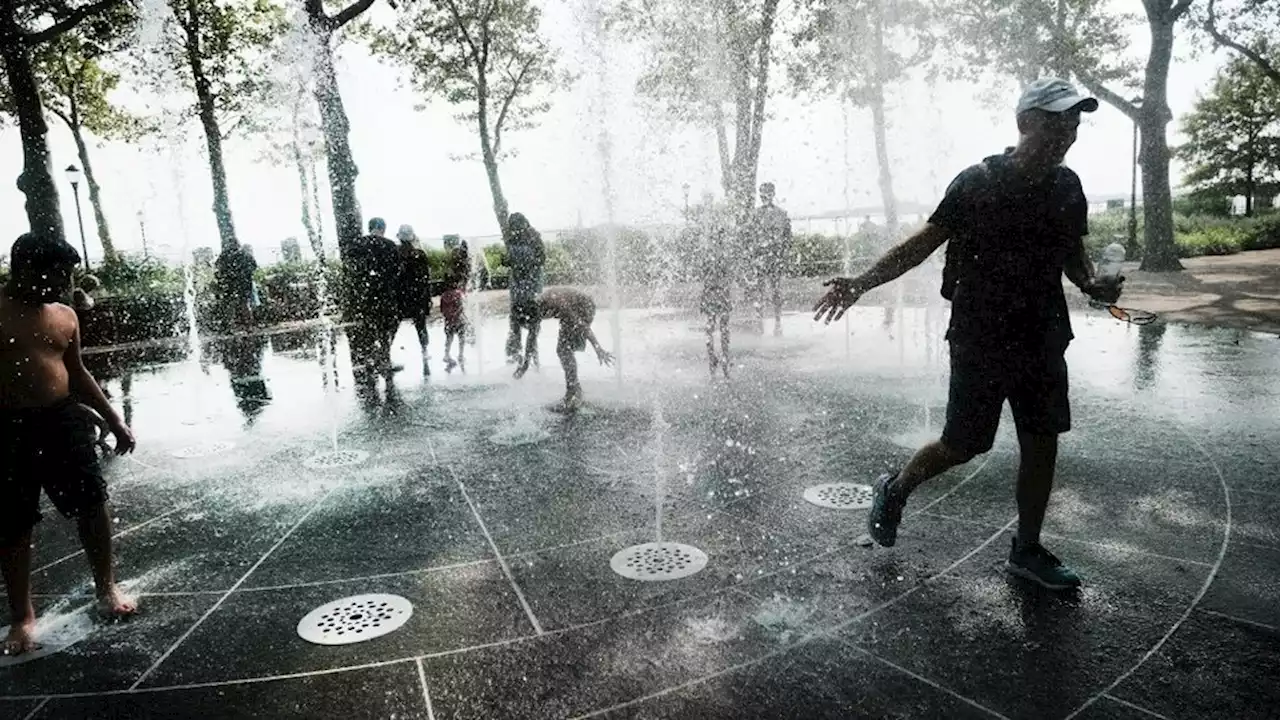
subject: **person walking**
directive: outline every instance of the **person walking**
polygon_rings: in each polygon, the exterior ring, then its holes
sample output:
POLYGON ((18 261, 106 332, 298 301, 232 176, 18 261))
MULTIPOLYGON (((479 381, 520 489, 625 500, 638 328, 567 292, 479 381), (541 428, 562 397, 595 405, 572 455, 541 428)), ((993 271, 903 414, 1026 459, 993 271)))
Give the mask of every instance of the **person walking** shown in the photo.
POLYGON ((1123 278, 1096 278, 1082 241, 1087 232, 1087 202, 1078 175, 1061 164, 1076 138, 1082 112, 1095 112, 1099 103, 1062 79, 1046 78, 1027 86, 1017 105, 1018 145, 966 169, 952 182, 938 208, 920 231, 891 249, 861 276, 828 280, 829 291, 815 304, 816 318, 837 319, 865 293, 906 273, 947 242, 942 295, 953 302, 949 331, 951 374, 945 426, 941 438, 922 447, 898 473, 878 478, 867 525, 871 538, 881 546, 894 546, 903 508, 915 487, 993 447, 1004 401, 1011 405, 1021 452, 1017 480, 1018 527, 1006 564, 1008 571, 1056 591, 1080 586, 1080 577, 1041 544, 1041 530, 1052 489, 1060 434, 1070 430, 1067 365, 1063 354, 1073 336, 1062 284, 1063 273, 1090 298, 1112 304, 1120 295, 1123 278))
POLYGON ((510 269, 509 288, 511 306, 509 335, 506 347, 508 362, 515 364, 537 363, 537 336, 539 328, 540 316, 535 306, 544 285, 545 249, 541 236, 521 213, 510 213, 504 240, 506 251, 506 263, 510 269), (531 336, 533 340, 523 343, 527 355, 522 358, 522 331, 531 336))
POLYGON ((397 233, 398 251, 401 265, 397 285, 397 297, 400 319, 408 319, 413 323, 421 350, 423 375, 430 375, 428 359, 428 325, 432 304, 432 293, 430 264, 426 252, 419 247, 417 238, 412 227, 406 224, 400 226, 397 233))
POLYGON ((776 189, 772 182, 765 182, 759 188, 761 204, 753 213, 750 228, 752 242, 748 246, 751 250, 748 282, 759 330, 763 333, 765 306, 769 305, 773 312, 775 335, 782 335, 781 312, 782 304, 781 283, 792 245, 792 231, 790 219, 786 212, 775 204, 776 189))
POLYGON ((382 218, 374 217, 368 223, 369 233, 362 237, 339 242, 344 268, 345 312, 353 322, 350 332, 352 363, 362 381, 369 379, 374 371, 387 377, 391 376, 390 346, 399 323, 399 309, 396 295, 400 270, 400 257, 395 243, 385 237, 386 223, 382 218))

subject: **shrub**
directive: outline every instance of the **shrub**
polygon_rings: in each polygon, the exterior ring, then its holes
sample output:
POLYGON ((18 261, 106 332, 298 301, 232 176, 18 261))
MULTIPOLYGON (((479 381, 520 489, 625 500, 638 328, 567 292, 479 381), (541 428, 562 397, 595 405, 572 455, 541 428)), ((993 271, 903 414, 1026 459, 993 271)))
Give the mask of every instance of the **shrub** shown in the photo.
POLYGON ((317 272, 325 272, 326 288, 332 293, 337 281, 336 265, 321 266, 315 261, 296 261, 259 267, 254 278, 258 282, 261 305, 256 312, 256 321, 263 325, 316 318, 321 313, 317 272))
POLYGON ((1221 226, 1219 227, 1209 227, 1193 232, 1176 235, 1175 240, 1179 257, 1188 258, 1209 255, 1226 255, 1238 253, 1241 249, 1241 244, 1244 234, 1239 227, 1221 226))
POLYGON ((1199 193, 1192 194, 1175 197, 1172 202, 1173 212, 1177 215, 1183 215, 1190 216, 1199 215, 1222 218, 1230 217, 1233 205, 1232 200, 1228 197, 1199 193))
POLYGON ((116 261, 97 268, 95 273, 101 282, 104 292, 111 294, 125 294, 132 295, 141 293, 172 292, 181 293, 185 285, 185 278, 182 268, 167 264, 158 258, 133 254, 120 254, 116 261))
POLYGON ((1275 249, 1280 248, 1280 213, 1273 213, 1254 219, 1250 226, 1244 233, 1240 241, 1241 250, 1252 250, 1275 249))
MULTIPOLYGON (((1089 216, 1089 233, 1085 239, 1086 253, 1091 257, 1095 258, 1099 256, 1103 248, 1115 242, 1127 245, 1129 229, 1129 210, 1125 208, 1116 208, 1089 216)), ((1144 223, 1142 213, 1138 212, 1138 236, 1140 247, 1144 223)), ((1137 258, 1127 258, 1132 260, 1137 258)))
POLYGON ((845 250, 845 239, 840 237, 808 233, 794 235, 792 244, 791 253, 786 270, 786 275, 803 277, 828 276, 840 274, 843 270, 845 250))

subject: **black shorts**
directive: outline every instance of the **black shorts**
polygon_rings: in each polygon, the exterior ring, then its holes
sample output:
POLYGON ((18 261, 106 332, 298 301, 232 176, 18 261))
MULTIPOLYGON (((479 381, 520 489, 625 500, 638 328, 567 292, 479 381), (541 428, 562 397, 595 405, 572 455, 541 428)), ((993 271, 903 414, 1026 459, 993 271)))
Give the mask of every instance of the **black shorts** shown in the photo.
POLYGON ((69 398, 47 407, 0 411, 0 543, 7 546, 31 529, 42 518, 38 508, 42 488, 57 510, 68 518, 80 517, 106 501, 108 496, 96 453, 96 429, 76 407, 76 403, 69 398))
POLYGON ((948 404, 942 440, 950 448, 969 454, 979 454, 988 451, 994 443, 1004 402, 1008 399, 1018 432, 1036 435, 1054 435, 1067 432, 1071 425, 1068 391, 1068 372, 1063 349, 985 349, 951 341, 951 369, 948 404))

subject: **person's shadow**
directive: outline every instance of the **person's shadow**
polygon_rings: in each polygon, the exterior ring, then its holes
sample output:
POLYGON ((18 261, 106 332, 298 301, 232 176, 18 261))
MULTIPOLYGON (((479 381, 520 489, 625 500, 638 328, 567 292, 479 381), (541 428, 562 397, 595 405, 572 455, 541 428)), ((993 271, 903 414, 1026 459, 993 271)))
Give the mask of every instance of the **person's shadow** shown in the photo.
POLYGON ((252 426, 258 417, 272 400, 265 378, 262 374, 264 357, 268 342, 267 337, 260 335, 241 335, 216 341, 217 351, 229 372, 231 388, 236 400, 237 407, 243 415, 247 425, 252 426))

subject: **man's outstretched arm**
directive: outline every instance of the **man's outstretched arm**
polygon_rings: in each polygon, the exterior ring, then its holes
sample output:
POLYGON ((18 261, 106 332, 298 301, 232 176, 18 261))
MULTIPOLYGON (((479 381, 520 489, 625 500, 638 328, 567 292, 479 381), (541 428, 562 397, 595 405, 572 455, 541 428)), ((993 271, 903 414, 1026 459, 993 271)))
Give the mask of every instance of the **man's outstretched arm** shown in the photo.
POLYGON ((824 284, 831 288, 815 306, 815 321, 825 314, 827 322, 841 317, 848 308, 867 292, 900 277, 908 271, 922 263, 948 239, 949 233, 940 226, 929 223, 920 230, 891 249, 864 273, 852 278, 835 278, 824 284))

